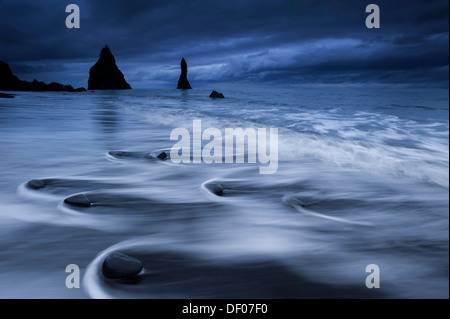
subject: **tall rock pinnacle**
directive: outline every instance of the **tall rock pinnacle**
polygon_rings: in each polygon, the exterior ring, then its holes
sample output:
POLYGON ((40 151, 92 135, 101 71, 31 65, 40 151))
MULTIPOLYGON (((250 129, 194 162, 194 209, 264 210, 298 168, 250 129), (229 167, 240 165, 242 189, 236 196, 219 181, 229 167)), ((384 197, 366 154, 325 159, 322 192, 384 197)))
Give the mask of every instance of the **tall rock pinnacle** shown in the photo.
POLYGON ((191 89, 191 87, 187 78, 187 64, 184 58, 181 61, 180 66, 181 64, 181 74, 178 82, 177 89, 191 89))
POLYGON ((88 90, 110 90, 131 89, 131 87, 126 81, 122 73, 117 66, 115 59, 107 45, 102 50, 99 59, 95 65, 90 69, 90 76, 88 82, 88 90))

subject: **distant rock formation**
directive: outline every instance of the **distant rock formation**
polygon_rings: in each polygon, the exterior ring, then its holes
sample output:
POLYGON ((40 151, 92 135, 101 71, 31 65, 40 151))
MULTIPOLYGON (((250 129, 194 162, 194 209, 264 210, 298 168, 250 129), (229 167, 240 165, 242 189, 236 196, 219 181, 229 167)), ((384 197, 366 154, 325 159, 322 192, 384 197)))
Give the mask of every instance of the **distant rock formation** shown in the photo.
POLYGON ((212 98, 224 98, 224 95, 223 94, 213 90, 209 97, 212 98))
POLYGON ((114 90, 131 89, 131 87, 126 81, 123 74, 119 69, 116 64, 115 59, 107 45, 101 51, 99 60, 96 63, 89 71, 90 76, 88 82, 88 90, 114 90))
POLYGON ((78 92, 82 92, 87 90, 84 88, 79 88, 75 89, 69 85, 64 85, 59 83, 53 82, 49 84, 42 82, 38 81, 35 79, 31 82, 26 81, 22 81, 13 74, 7 63, 0 60, 0 90, 11 91, 57 91, 78 92))
POLYGON ((191 87, 187 78, 187 64, 184 58, 181 61, 180 66, 181 64, 181 73, 180 77, 178 81, 177 89, 191 89, 191 87))
POLYGON ((15 76, 13 74, 7 63, 4 63, 6 62, 0 60, 0 89, 3 90, 8 90, 13 91, 17 90, 23 85, 21 81, 15 76))

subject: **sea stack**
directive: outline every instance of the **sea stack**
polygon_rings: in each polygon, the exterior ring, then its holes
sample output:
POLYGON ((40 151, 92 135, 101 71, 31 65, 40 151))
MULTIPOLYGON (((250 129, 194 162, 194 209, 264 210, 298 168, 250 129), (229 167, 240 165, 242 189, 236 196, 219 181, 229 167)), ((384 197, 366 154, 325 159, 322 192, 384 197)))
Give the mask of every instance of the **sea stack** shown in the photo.
POLYGON ((131 89, 131 87, 126 81, 122 73, 117 66, 115 59, 107 45, 101 51, 99 59, 95 65, 91 68, 89 73, 90 75, 88 82, 88 90, 116 90, 131 89))
POLYGON ((187 78, 187 64, 184 58, 181 61, 180 66, 181 64, 181 74, 178 83, 177 89, 191 89, 191 87, 187 78))

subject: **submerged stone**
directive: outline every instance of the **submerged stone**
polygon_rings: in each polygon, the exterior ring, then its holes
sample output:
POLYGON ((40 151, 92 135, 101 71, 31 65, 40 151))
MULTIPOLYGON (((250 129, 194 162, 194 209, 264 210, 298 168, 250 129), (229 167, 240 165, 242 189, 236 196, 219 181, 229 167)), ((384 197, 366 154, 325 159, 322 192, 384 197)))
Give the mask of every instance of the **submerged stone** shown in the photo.
POLYGON ((211 184, 206 186, 209 191, 214 194, 218 196, 223 196, 224 194, 224 189, 221 185, 217 184, 211 184))
POLYGON ((156 157, 161 160, 165 160, 169 158, 168 157, 167 153, 163 152, 161 153, 156 157))
POLYGON ((68 204, 81 207, 89 207, 93 204, 85 194, 78 194, 69 197, 64 200, 65 203, 68 204))
POLYGON ((301 200, 294 196, 290 195, 284 195, 282 198, 282 202, 286 205, 292 207, 298 206, 305 207, 307 206, 301 201, 301 200))
POLYGON ((143 265, 141 261, 135 258, 129 256, 125 254, 116 252, 109 255, 104 261, 102 267, 102 272, 105 277, 112 279, 118 279, 129 278, 134 276, 141 272, 143 265))
POLYGON ((33 189, 40 189, 46 186, 47 185, 43 180, 35 179, 36 180, 32 180, 27 183, 27 186, 33 189))
POLYGON ((127 156, 127 153, 123 151, 111 151, 110 150, 109 155, 116 157, 122 157, 127 156))

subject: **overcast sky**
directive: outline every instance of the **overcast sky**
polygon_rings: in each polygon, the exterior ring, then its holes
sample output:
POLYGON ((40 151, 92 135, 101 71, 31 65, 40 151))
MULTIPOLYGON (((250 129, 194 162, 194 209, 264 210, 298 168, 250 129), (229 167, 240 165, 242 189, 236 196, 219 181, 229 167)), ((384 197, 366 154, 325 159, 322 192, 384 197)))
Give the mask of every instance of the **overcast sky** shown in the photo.
POLYGON ((108 44, 127 80, 133 88, 175 87, 179 74, 179 64, 182 57, 186 58, 189 69, 188 77, 193 87, 220 82, 236 83, 299 84, 341 84, 368 85, 374 83, 419 86, 448 87, 449 68, 449 0, 368 1, 354 0, 321 1, 317 0, 137 0, 130 1, 114 0, 0 0, 0 59, 9 64, 15 74, 22 79, 31 80, 54 81, 86 87, 90 68, 97 60, 102 47, 108 44), (365 27, 366 6, 371 3, 379 4, 381 12, 381 29, 369 29, 365 27), (66 29, 65 22, 67 15, 64 8, 71 3, 79 4, 81 14, 81 29, 66 29))

